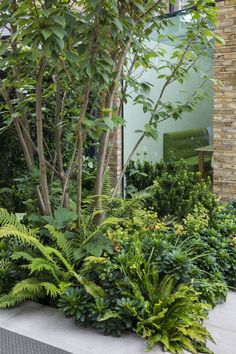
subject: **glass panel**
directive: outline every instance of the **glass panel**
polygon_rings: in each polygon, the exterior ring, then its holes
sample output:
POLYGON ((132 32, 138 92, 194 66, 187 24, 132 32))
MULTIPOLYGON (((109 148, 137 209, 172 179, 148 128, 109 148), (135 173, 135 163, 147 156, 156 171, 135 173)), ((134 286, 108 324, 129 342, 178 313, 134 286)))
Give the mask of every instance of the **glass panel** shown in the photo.
MULTIPOLYGON (((192 113, 185 113, 182 119, 177 121, 170 119, 162 123, 158 127, 159 137, 158 142, 146 137, 143 141, 138 151, 140 153, 146 152, 148 158, 155 161, 160 160, 163 156, 163 133, 167 132, 184 130, 198 128, 208 128, 209 132, 212 133, 213 103, 213 87, 206 83, 207 91, 206 100, 199 103, 192 113)), ((189 74, 188 80, 182 85, 176 83, 172 83, 165 92, 165 98, 174 102, 178 100, 185 103, 190 95, 202 84, 204 72, 213 77, 213 67, 214 55, 213 50, 208 52, 208 56, 204 55, 206 49, 202 48, 203 54, 199 59, 197 63, 199 72, 197 74, 193 69, 189 74)), ((143 128, 144 124, 148 122, 149 118, 148 114, 143 113, 141 105, 134 105, 131 98, 124 107, 124 117, 127 123, 124 129, 124 159, 125 162, 141 133, 135 133, 135 131, 143 128)), ((155 80, 156 75, 152 70, 142 71, 140 80, 150 82, 154 85, 150 93, 150 99, 156 100, 164 83, 161 79, 155 80)), ((173 27, 169 27, 169 34, 176 34, 179 38, 183 37, 186 31, 186 22, 191 20, 186 12, 184 15, 179 15, 172 18, 173 27)), ((161 42, 161 47, 166 50, 166 56, 170 57, 174 49, 173 42, 166 40, 161 42)), ((152 33, 149 45, 154 48, 157 44, 156 39, 156 34, 152 33)), ((161 67, 163 63, 158 59, 161 67)))

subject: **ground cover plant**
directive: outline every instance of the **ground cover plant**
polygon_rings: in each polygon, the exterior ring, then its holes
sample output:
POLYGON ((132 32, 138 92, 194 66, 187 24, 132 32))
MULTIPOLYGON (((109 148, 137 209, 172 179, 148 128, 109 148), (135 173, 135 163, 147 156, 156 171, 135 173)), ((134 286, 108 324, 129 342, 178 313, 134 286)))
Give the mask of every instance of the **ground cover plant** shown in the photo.
MULTIPOLYGON (((194 353, 201 352, 210 352, 206 347, 206 339, 212 339, 202 324, 212 306, 225 300, 228 288, 236 288, 236 247, 235 238, 236 226, 235 209, 233 205, 223 205, 215 200, 214 210, 209 211, 199 203, 182 220, 166 218, 160 219, 154 209, 146 210, 143 206, 148 193, 141 193, 128 200, 117 198, 111 201, 107 213, 107 217, 99 227, 88 222, 80 233, 75 229, 76 213, 69 214, 62 219, 62 210, 58 211, 50 225, 46 224, 49 219, 44 217, 38 222, 39 227, 30 231, 12 216, 2 209, 0 215, 0 230, 1 250, 8 250, 8 263, 17 262, 17 275, 13 276, 11 284, 1 288, 0 307, 9 307, 29 299, 59 307, 67 317, 74 317, 77 323, 92 326, 105 334, 120 335, 125 331, 131 330, 147 339, 149 349, 156 343, 161 343, 165 349, 178 353, 184 348, 194 353)), ((28 221, 32 226, 32 219, 28 221)))

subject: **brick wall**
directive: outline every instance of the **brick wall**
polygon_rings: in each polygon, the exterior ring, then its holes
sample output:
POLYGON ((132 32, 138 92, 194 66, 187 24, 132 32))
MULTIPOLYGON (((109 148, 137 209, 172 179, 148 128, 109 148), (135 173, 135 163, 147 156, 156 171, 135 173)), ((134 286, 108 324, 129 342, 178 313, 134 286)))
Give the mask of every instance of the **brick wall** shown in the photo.
POLYGON ((236 0, 226 0, 217 2, 218 14, 217 35, 224 37, 225 45, 216 45, 215 66, 215 78, 221 81, 223 86, 217 85, 215 93, 214 106, 214 124, 213 122, 214 146, 215 151, 214 154, 214 192, 220 196, 223 201, 230 201, 236 199, 236 0))

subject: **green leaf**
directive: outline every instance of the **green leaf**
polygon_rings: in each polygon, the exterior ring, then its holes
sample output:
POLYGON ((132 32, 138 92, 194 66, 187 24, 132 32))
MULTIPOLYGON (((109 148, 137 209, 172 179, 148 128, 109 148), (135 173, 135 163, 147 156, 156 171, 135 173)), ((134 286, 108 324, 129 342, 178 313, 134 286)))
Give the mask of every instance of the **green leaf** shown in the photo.
POLYGON ((4 54, 8 48, 9 47, 8 44, 2 44, 1 42, 0 51, 0 55, 4 54))
POLYGON ((74 260, 77 262, 81 260, 85 257, 87 252, 86 253, 86 249, 81 247, 82 248, 75 249, 73 255, 74 260))
POLYGON ((54 27, 54 25, 51 29, 54 34, 61 40, 63 39, 66 34, 66 32, 62 29, 59 27, 54 27))
POLYGON ((83 285, 87 293, 88 293, 96 299, 100 298, 105 296, 106 294, 102 288, 91 281, 88 280, 78 274, 74 272, 73 273, 74 277, 83 285))
POLYGON ((77 63, 79 59, 79 56, 76 54, 72 52, 66 51, 65 55, 68 61, 72 63, 73 65, 73 63, 77 63))
POLYGON ((58 52, 58 48, 57 50, 58 46, 61 51, 64 49, 64 44, 65 44, 63 40, 61 40, 57 37, 55 37, 55 42, 57 45, 57 49, 55 46, 54 48, 56 52, 58 52))
POLYGON ((47 29, 43 29, 42 32, 43 35, 46 41, 50 36, 51 36, 53 32, 47 29))
POLYGON ((107 117, 106 117, 103 119, 108 128, 112 130, 113 129, 115 128, 115 125, 111 118, 107 117))
POLYGON ((88 253, 97 257, 100 257, 104 251, 105 251, 110 254, 114 253, 113 252, 113 249, 111 241, 104 236, 102 235, 98 235, 100 236, 94 236, 86 245, 86 249, 88 253))
POLYGON ((65 24, 65 18, 61 16, 54 15, 53 17, 52 15, 53 20, 57 23, 61 25, 63 27, 65 27, 66 22, 65 24))
POLYGON ((108 311, 110 312, 106 312, 99 320, 100 321, 105 321, 111 318, 120 318, 119 314, 117 312, 113 311, 108 311))
POLYGON ((120 21, 116 18, 114 18, 114 23, 118 29, 118 30, 123 31, 123 26, 121 22, 122 21, 120 21))
POLYGON ((77 213, 73 211, 71 211, 65 208, 60 207, 55 211, 54 216, 54 217, 49 216, 45 216, 42 218, 48 222, 48 223, 53 225, 55 228, 59 230, 70 224, 72 222, 76 220, 77 218, 77 213))
POLYGON ((144 128, 145 130, 145 135, 148 137, 150 137, 154 139, 155 140, 159 139, 158 138, 158 133, 156 129, 151 125, 149 124, 145 124, 144 128))

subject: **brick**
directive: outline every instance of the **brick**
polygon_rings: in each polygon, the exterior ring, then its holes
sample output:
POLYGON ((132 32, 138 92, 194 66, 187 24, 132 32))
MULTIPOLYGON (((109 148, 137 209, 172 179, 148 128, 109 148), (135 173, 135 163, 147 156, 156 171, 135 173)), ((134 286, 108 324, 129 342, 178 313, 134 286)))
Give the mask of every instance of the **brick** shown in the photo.
POLYGON ((213 175, 213 190, 224 202, 236 199, 236 0, 227 0, 216 3, 219 13, 218 14, 218 23, 216 33, 225 39, 225 45, 216 44, 215 49, 215 78, 222 81, 223 87, 215 86, 214 109, 213 130, 215 151, 213 161, 214 172, 213 175))

